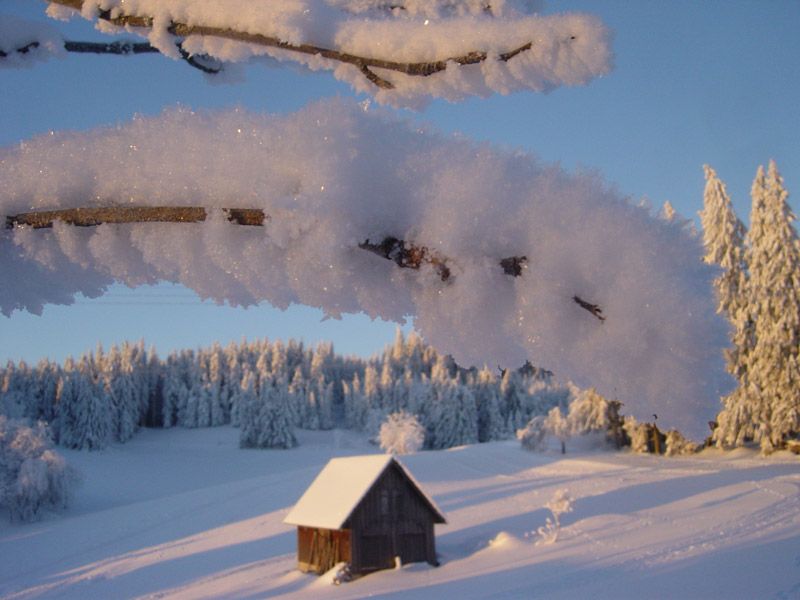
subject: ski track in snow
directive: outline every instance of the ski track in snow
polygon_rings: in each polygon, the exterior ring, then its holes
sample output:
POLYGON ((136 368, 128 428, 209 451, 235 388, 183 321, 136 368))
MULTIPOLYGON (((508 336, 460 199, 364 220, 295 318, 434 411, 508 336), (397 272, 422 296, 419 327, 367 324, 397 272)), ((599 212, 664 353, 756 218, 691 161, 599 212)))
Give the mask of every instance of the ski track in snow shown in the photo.
POLYGON ((449 524, 437 527, 437 548, 442 564, 438 569, 419 563, 375 574, 336 588, 328 576, 303 575, 295 569, 295 529, 282 523, 284 515, 331 456, 372 453, 377 449, 352 431, 300 432, 301 447, 288 451, 239 451, 236 429, 224 427, 213 429, 144 431, 129 443, 98 452, 65 451, 69 460, 84 472, 85 481, 69 511, 33 524, 0 524, 0 597, 12 599, 43 598, 357 598, 370 597, 553 598, 797 598, 800 587, 800 462, 786 453, 768 461, 743 451, 725 454, 712 450, 695 457, 673 459, 596 451, 528 453, 515 442, 501 442, 407 455, 401 459, 445 513, 449 524), (536 530, 551 513, 544 507, 558 489, 568 489, 575 511, 563 516, 558 542, 538 545, 536 530))

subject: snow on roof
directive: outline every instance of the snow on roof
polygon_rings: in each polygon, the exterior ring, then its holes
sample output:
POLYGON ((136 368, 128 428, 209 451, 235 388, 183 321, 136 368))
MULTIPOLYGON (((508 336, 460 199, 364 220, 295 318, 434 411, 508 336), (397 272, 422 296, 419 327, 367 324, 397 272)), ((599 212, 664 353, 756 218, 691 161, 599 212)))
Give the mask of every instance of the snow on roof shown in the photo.
POLYGON ((444 523, 444 517, 436 505, 421 489, 419 485, 401 463, 390 455, 364 455, 331 459, 311 484, 283 521, 288 524, 336 530, 341 529, 355 508, 389 465, 394 461, 441 519, 444 523))

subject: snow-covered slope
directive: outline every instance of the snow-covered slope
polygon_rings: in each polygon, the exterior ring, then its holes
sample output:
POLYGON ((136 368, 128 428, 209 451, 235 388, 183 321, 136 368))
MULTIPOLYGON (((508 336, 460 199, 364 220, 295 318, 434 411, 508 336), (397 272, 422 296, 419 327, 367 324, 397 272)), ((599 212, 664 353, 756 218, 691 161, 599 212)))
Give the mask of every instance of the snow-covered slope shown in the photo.
POLYGON ((128 444, 97 453, 67 452, 68 459, 84 471, 85 481, 68 513, 31 525, 0 524, 0 596, 4 598, 131 598, 135 597, 236 598, 290 597, 294 598, 431 597, 486 598, 796 598, 800 596, 800 462, 787 454, 764 460, 743 451, 727 455, 712 451, 693 458, 668 459, 612 453, 528 454, 511 441, 405 456, 404 462, 447 515, 448 525, 437 528, 441 566, 407 565, 334 588, 328 579, 295 571, 293 527, 281 523, 285 514, 330 457, 374 452, 361 438, 348 432, 302 433, 300 448, 288 451, 239 451, 236 429, 225 429, 144 431, 128 444), (574 499, 574 511, 562 517, 563 529, 555 545, 537 545, 535 532, 549 514, 544 507, 556 490, 567 488, 574 499))

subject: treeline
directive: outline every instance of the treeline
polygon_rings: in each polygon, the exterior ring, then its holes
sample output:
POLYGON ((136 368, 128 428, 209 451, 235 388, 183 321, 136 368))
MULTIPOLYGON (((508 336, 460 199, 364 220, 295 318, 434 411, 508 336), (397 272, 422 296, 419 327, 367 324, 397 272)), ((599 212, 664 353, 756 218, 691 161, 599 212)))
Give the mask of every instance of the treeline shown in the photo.
POLYGON ((89 352, 78 359, 69 358, 61 365, 45 359, 35 366, 10 362, 0 373, 0 415, 48 423, 54 442, 72 449, 100 449, 112 441, 125 442, 141 427, 207 427, 231 424, 240 428, 242 447, 290 447, 296 444, 294 429, 328 429, 339 427, 367 432, 374 437, 388 414, 403 411, 416 415, 425 429, 425 448, 438 448, 510 438, 534 416, 547 413, 554 406, 566 407, 570 391, 552 381, 551 374, 528 365, 518 370, 462 369, 449 357, 438 353, 413 333, 406 338, 399 329, 394 343, 378 357, 368 360, 337 355, 330 343, 308 348, 294 339, 286 343, 265 340, 175 352, 161 360, 154 349, 146 350, 143 342, 89 352))

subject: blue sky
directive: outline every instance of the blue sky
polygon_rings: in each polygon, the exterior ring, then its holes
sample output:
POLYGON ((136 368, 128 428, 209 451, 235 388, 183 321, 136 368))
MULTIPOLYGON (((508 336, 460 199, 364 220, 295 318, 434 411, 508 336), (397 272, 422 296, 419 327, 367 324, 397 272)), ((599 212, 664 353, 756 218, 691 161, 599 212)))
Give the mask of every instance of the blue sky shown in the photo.
MULTIPOLYGON (((695 217, 702 204, 703 163, 711 164, 726 183, 740 217, 747 221, 750 185, 757 166, 775 158, 790 192, 800 189, 800 3, 788 0, 728 1, 591 1, 567 0, 545 4, 547 12, 579 10, 597 15, 614 31, 615 70, 585 87, 560 89, 545 95, 528 93, 471 100, 458 104, 437 101, 410 117, 449 132, 525 150, 570 169, 593 168, 635 201, 646 198, 657 208, 667 199, 686 217, 695 217)), ((196 70, 158 55, 123 58, 72 56, 20 70, 0 69, 0 146, 11 146, 26 138, 52 130, 83 129, 126 122, 136 113, 150 115, 177 104, 200 108, 240 106, 259 112, 291 112, 318 98, 336 96, 364 99, 326 74, 309 73, 290 67, 249 66, 244 84, 212 85, 196 70)), ((395 324, 374 322, 361 315, 325 321, 317 310, 297 306, 283 312, 264 306, 236 309, 200 301, 194 293, 176 285, 136 288, 114 286, 101 299, 82 299, 68 307, 48 306, 41 316, 18 312, 0 319, 0 361, 24 359, 31 362, 45 356, 58 360, 102 345, 143 339, 164 354, 172 349, 262 337, 333 341, 338 351, 366 355, 379 351, 394 336, 395 324)), ((0 13, 33 17, 44 13, 45 3, 38 0, 0 0, 0 13)), ((71 39, 106 39, 78 18, 67 24, 54 23, 71 39)))

